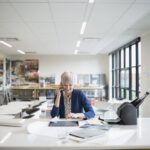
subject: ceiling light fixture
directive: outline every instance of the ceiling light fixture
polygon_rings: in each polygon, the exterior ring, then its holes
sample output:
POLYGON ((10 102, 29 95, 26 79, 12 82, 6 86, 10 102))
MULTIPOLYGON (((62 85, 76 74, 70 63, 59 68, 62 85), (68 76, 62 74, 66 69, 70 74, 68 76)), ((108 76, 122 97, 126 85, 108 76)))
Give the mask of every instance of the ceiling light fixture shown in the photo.
POLYGON ((21 50, 17 50, 19 53, 24 54, 25 54, 25 52, 21 50))
POLYGON ((89 0, 89 4, 90 2, 91 4, 94 3, 94 0, 89 0))
POLYGON ((78 50, 76 50, 75 49, 74 54, 78 54, 78 50))
POLYGON ((84 33, 86 26, 87 23, 85 22, 83 22, 82 25, 80 32, 81 35, 84 34, 84 33))
POLYGON ((0 43, 1 43, 6 46, 8 47, 12 47, 13 46, 3 41, 0 41, 0 43))
POLYGON ((78 41, 77 42, 76 47, 80 47, 80 42, 81 44, 80 40, 78 41))

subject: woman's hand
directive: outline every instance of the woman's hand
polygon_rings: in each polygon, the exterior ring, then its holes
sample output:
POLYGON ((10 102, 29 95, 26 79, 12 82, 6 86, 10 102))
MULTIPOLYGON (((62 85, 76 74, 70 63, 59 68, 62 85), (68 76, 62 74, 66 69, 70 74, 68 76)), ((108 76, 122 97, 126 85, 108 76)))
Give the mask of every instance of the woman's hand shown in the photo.
POLYGON ((56 92, 55 90, 56 96, 60 97, 61 95, 61 90, 63 90, 62 85, 59 85, 56 90, 56 92))
POLYGON ((77 119, 77 118, 80 119, 84 119, 85 117, 86 116, 82 113, 70 113, 69 115, 68 113, 68 118, 77 119))

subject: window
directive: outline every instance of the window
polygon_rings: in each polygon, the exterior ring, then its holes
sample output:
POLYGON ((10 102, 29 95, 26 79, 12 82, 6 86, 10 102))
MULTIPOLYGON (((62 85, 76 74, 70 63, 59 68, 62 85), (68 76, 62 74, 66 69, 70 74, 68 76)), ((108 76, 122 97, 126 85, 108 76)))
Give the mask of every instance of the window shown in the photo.
POLYGON ((139 97, 140 87, 140 82, 141 64, 141 45, 140 38, 136 38, 136 39, 130 42, 116 50, 111 53, 109 58, 111 67, 110 68, 110 77, 111 75, 110 83, 111 91, 110 89, 111 95, 110 93, 111 97, 119 100, 126 99, 133 100, 137 97, 139 97))

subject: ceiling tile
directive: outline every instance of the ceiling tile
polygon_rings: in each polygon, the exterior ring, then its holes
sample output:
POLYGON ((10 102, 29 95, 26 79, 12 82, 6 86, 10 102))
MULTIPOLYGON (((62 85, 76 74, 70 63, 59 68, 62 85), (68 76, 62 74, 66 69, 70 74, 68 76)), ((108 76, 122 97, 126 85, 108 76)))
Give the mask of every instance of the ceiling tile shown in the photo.
POLYGON ((87 27, 85 31, 85 34, 88 35, 95 34, 99 33, 100 35, 105 33, 110 30, 113 26, 120 18, 126 10, 130 5, 130 3, 126 3, 123 5, 119 3, 111 3, 107 4, 105 3, 99 4, 101 3, 96 3, 95 8, 94 6, 93 12, 92 12, 88 22, 87 27))
POLYGON ((48 2, 48 0, 9 0, 10 2, 15 3, 39 3, 40 1, 40 3, 44 2, 48 2))
POLYGON ((57 3, 82 3, 85 2, 83 3, 87 2, 86 3, 90 0, 51 0, 52 2, 57 3))
POLYGON ((54 18, 55 21, 58 22, 67 22, 65 21, 69 22, 67 21, 72 22, 82 22, 83 20, 84 15, 86 8, 86 4, 84 3, 79 3, 81 4, 75 3, 76 4, 67 3, 63 4, 65 3, 53 3, 52 6, 52 10, 54 18))
POLYGON ((56 23, 56 26, 58 34, 60 40, 67 40, 74 39, 75 41, 73 42, 76 42, 77 38, 78 39, 81 26, 81 24, 79 23, 56 23))
POLYGON ((56 40, 57 38, 56 31, 55 33, 55 28, 53 23, 28 23, 29 26, 33 33, 39 37, 40 38, 45 38, 50 37, 52 41, 53 40, 56 40))
POLYGON ((49 10, 49 6, 48 3, 14 3, 12 4, 17 11, 18 13, 25 22, 48 22, 52 21, 51 15, 49 10))
POLYGON ((19 38, 26 37, 27 35, 31 36, 32 34, 30 30, 28 28, 24 23, 8 23, 10 24, 6 23, 0 23, 0 27, 2 27, 4 29, 5 33, 5 35, 9 37, 14 36, 18 37, 19 38))
POLYGON ((6 3, 0 3, 0 22, 20 22, 21 21, 19 17, 16 13, 12 6, 10 4, 6 3))

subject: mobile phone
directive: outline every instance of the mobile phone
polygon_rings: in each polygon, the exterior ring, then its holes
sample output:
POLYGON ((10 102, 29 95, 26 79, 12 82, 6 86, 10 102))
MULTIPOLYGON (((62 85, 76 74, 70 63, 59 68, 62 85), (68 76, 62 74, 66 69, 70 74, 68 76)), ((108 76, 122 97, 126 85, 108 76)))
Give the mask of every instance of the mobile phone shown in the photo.
POLYGON ((60 84, 60 88, 59 86, 60 91, 63 91, 64 90, 61 82, 60 84))

